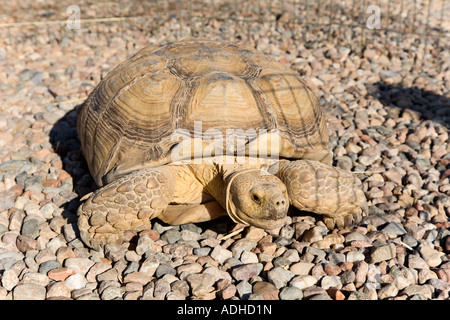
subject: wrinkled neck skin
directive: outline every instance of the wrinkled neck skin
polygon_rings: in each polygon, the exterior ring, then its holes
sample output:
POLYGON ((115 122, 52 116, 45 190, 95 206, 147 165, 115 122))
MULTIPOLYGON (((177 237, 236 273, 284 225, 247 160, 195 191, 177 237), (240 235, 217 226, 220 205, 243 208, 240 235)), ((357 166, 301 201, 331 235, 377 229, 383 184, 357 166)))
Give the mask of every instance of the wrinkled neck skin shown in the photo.
POLYGON ((255 159, 254 163, 249 163, 248 158, 242 159, 235 158, 235 163, 231 164, 226 164, 214 163, 190 164, 188 165, 200 183, 204 186, 206 191, 213 196, 216 200, 223 208, 227 208, 226 202, 227 198, 227 187, 236 176, 241 173, 251 170, 266 170, 271 165, 272 165, 278 161, 272 161, 268 162, 255 159))

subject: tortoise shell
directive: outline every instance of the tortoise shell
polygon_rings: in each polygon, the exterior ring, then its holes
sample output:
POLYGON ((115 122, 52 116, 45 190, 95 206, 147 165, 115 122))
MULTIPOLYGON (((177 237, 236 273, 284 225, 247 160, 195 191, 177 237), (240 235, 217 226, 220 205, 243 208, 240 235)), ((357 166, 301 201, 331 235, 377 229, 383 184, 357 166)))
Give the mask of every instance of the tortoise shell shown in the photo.
POLYGON ((233 129, 277 132, 280 141, 277 146, 280 158, 297 159, 313 159, 328 163, 332 160, 328 147, 328 133, 322 110, 318 105, 316 97, 297 73, 270 57, 250 47, 222 42, 199 39, 188 39, 160 46, 147 46, 110 72, 97 86, 78 110, 78 132, 83 152, 92 176, 100 187, 127 173, 145 167, 159 166, 173 162, 171 155, 179 140, 173 139, 174 133, 179 132, 193 136, 207 132, 226 134, 227 130, 233 129), (196 123, 201 123, 201 132, 195 132, 200 129, 196 123))

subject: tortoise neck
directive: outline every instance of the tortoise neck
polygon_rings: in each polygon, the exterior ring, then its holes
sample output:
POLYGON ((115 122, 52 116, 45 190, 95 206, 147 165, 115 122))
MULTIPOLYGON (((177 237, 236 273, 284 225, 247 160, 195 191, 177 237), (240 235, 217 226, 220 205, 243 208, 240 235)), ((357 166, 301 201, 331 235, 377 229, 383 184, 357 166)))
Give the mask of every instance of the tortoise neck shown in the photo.
POLYGON ((219 164, 215 163, 213 164, 208 164, 188 165, 194 174, 197 180, 203 185, 205 190, 224 208, 227 209, 227 193, 228 187, 232 180, 239 174, 252 170, 259 170, 262 166, 258 164, 243 164, 245 165, 234 164, 230 165, 226 164, 219 164))

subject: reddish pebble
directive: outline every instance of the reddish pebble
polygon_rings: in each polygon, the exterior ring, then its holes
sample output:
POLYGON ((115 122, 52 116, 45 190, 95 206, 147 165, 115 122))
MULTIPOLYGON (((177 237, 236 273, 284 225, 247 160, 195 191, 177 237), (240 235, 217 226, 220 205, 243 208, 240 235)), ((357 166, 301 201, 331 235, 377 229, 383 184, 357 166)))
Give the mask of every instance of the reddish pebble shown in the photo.
POLYGON ((104 263, 112 263, 112 261, 107 258, 100 258, 100 261, 104 263))
POLYGON ((270 261, 269 261, 264 265, 263 270, 264 271, 268 271, 274 268, 273 263, 270 261))
POLYGON ((279 289, 276 288, 273 284, 263 281, 258 281, 260 282, 256 282, 253 286, 253 293, 255 293, 260 294, 263 298, 265 300, 279 300, 279 289))
POLYGON ((54 179, 50 179, 46 180, 43 184, 44 189, 45 188, 50 187, 57 187, 59 184, 58 180, 54 179))
POLYGON ((352 241, 350 245, 353 247, 362 248, 368 247, 372 247, 373 245, 366 241, 362 240, 356 240, 352 241))
POLYGON ((262 253, 270 254, 274 254, 277 248, 277 247, 276 243, 269 243, 263 242, 265 243, 260 243, 258 246, 262 253))
POLYGON ((9 188, 7 192, 15 196, 16 197, 20 196, 21 194, 22 196, 23 190, 23 189, 21 185, 17 184, 15 185, 10 188, 9 188))
POLYGON ((47 275, 50 279, 57 281, 63 281, 68 277, 76 273, 76 270, 72 268, 62 267, 60 268, 54 269, 49 271, 47 275))
POLYGON ((71 176, 70 174, 66 172, 62 172, 58 177, 58 181, 60 181, 67 178, 70 178, 71 176))
POLYGON ((45 149, 45 148, 38 151, 36 152, 31 155, 31 157, 35 157, 44 162, 48 162, 46 161, 45 161, 49 154, 50 155, 52 153, 49 149, 45 149))
POLYGON ((195 261, 198 263, 202 266, 206 265, 207 263, 212 265, 213 266, 217 267, 218 266, 218 262, 213 259, 209 256, 201 256, 195 261))
POLYGON ((37 241, 29 238, 25 236, 21 235, 19 235, 16 240, 16 245, 20 252, 25 252, 29 250, 36 250, 37 248, 37 241))
POLYGON ((328 263, 324 265, 324 271, 329 275, 337 275, 342 271, 340 267, 336 265, 328 263))
POLYGON ((154 230, 146 230, 139 233, 139 236, 146 234, 151 240, 156 241, 160 239, 160 233, 154 230))
POLYGON ((333 288, 329 288, 327 291, 328 295, 334 300, 345 300, 345 296, 339 289, 333 288))
POLYGON ((143 284, 139 282, 129 282, 125 284, 124 290, 127 292, 142 291, 143 289, 143 284))
POLYGON ((439 279, 446 281, 448 283, 450 283, 450 268, 446 268, 444 269, 438 269, 434 270, 437 275, 439 279))
POLYGON ((351 262, 343 262, 339 265, 341 269, 341 270, 345 272, 345 271, 352 270, 353 266, 353 263, 351 262))
POLYGON ((237 291, 235 286, 232 284, 231 284, 219 292, 219 296, 224 300, 226 300, 232 298, 234 295, 235 297, 236 291, 237 291))
POLYGON ((219 290, 218 295, 221 299, 226 300, 232 298, 236 293, 236 288, 234 284, 231 284, 229 280, 222 279, 218 281, 216 285, 218 290, 219 290))

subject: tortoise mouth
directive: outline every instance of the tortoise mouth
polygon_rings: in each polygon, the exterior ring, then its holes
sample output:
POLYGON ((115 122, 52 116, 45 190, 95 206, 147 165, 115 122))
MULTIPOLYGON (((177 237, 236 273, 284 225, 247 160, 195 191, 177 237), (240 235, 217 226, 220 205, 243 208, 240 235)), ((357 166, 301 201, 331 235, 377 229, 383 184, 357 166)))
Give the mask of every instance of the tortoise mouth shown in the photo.
POLYGON ((283 226, 286 222, 286 215, 280 218, 273 218, 269 217, 261 218, 256 218, 243 211, 238 209, 232 216, 233 220, 236 222, 242 223, 248 225, 257 227, 266 230, 271 230, 276 229, 283 226))

